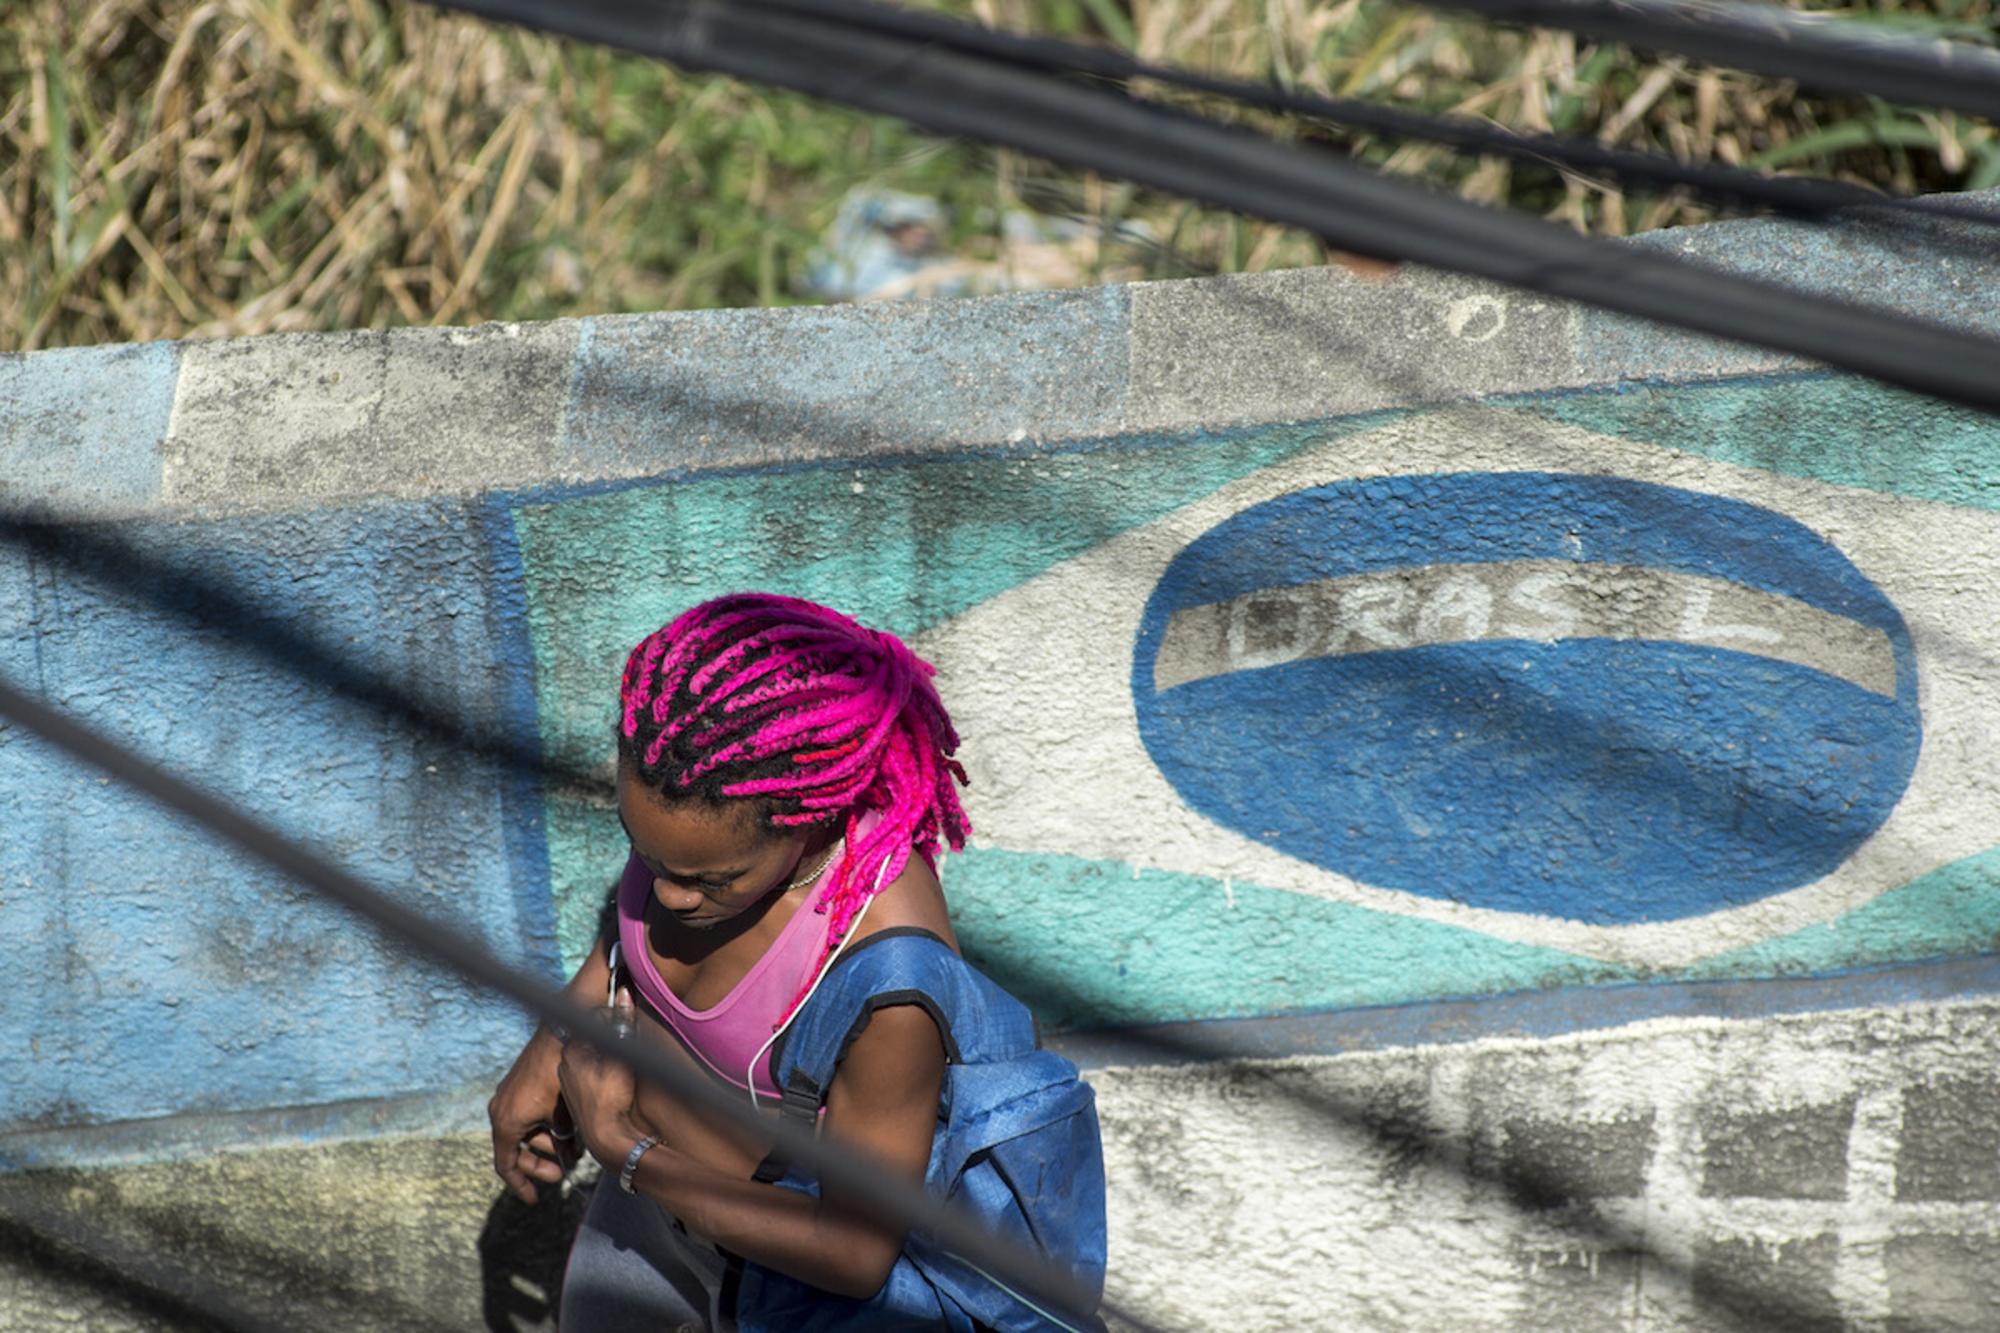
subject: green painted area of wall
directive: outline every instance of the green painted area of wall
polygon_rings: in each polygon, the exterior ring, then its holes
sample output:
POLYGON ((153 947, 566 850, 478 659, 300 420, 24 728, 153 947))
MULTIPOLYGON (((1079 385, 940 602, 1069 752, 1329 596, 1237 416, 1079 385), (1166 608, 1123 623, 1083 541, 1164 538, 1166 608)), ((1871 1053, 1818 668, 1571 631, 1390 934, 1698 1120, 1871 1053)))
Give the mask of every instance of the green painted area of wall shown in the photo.
POLYGON ((1513 943, 1467 929, 1245 884, 1065 856, 975 849, 945 862, 945 885, 965 953, 1033 1006, 1044 1023, 1069 1029, 1406 1003, 1428 999, 1635 978, 1631 970, 1543 947, 1513 943))
POLYGON ((1072 857, 975 848, 946 862, 948 897, 967 954, 1032 1005, 1048 1025, 1077 1028, 1352 1008, 1579 984, 1779 977, 1991 951, 2000 939, 2000 848, 1935 871, 1824 924, 1723 954, 1681 971, 1646 972, 1551 949, 1505 941, 1480 932, 1257 886, 1072 857))
POLYGON ((1098 1027, 1363 1007, 1615 981, 1742 981, 1988 952, 2000 941, 2000 848, 1935 871, 1832 921, 1668 973, 1650 973, 1452 927, 1252 885, 1131 868, 1123 863, 974 849, 946 861, 946 889, 966 952, 1057 1027, 1098 1027))
POLYGON ((1713 957, 1686 972, 1688 978, 1778 976, 1824 972, 1849 967, 1986 953, 2000 947, 2000 847, 1940 868, 1828 922, 1713 957))
POLYGON ((554 897, 557 934, 564 972, 573 972, 589 951, 599 929, 601 914, 629 855, 626 837, 613 809, 578 799, 554 795, 546 801, 546 826, 554 897))
POLYGON ((1989 509, 2000 508, 2000 418, 1858 380, 1818 373, 1735 383, 1635 387, 1613 392, 1567 395, 1528 402, 1529 408, 1578 427, 1778 473, 1899 495, 1989 509))
MULTIPOLYGON (((1313 444, 1381 424, 1388 417, 1375 415, 1312 428, 1287 427, 1148 448, 1138 441, 1089 452, 929 461, 870 467, 840 466, 690 479, 523 506, 516 513, 537 671, 537 698, 545 746, 551 758, 586 767, 608 765, 619 668, 630 645, 687 606, 721 593, 757 588, 826 602, 880 627, 911 636, 1052 566, 1313 444)), ((622 841, 611 813, 557 793, 548 800, 547 825, 560 948, 569 968, 582 959, 608 877, 622 864, 622 841)))
MULTIPOLYGON (((1685 970, 1648 974, 1552 949, 1513 943, 1474 931, 1250 885, 1057 855, 1028 855, 976 847, 945 862, 953 914, 969 955, 1031 1003, 1050 1026, 1071 1028, 1361 1007, 1557 986, 1641 980, 1756 979, 1982 953, 2000 946, 2000 849, 1944 867, 1828 922, 1716 956, 1685 970)), ((624 855, 623 835, 610 812, 573 802, 551 803, 551 862, 578 867, 559 925, 579 958, 591 939, 606 890, 624 855)))

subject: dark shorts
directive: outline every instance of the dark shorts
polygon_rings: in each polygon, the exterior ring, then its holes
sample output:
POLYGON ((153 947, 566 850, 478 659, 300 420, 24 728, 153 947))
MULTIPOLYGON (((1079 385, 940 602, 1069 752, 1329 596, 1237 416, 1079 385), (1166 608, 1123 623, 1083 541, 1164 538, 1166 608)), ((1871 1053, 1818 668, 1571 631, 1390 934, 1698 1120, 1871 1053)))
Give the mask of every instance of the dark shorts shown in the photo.
POLYGON ((717 1305, 726 1261, 711 1243, 688 1233, 673 1216, 651 1199, 625 1193, 608 1173, 597 1185, 569 1256, 562 1292, 558 1327, 570 1333, 724 1333, 717 1305))

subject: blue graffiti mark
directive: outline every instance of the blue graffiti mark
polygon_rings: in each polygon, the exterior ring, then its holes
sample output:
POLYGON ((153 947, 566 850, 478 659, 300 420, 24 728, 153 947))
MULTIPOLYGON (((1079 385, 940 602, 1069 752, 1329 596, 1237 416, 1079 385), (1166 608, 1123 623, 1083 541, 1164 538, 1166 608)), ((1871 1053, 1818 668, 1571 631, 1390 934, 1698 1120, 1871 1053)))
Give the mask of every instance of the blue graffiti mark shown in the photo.
POLYGON ((176 1161, 209 1161, 218 1153, 276 1149, 289 1151, 299 1145, 336 1145, 357 1140, 463 1137, 485 1129, 484 1101, 492 1086, 491 1076, 439 1089, 316 1104, 207 1111, 89 1125, 72 1124, 0 1132, 0 1177, 17 1172, 125 1167, 176 1161))
POLYGON ((1677 919, 1756 900, 1830 873, 1884 820, 1910 779, 1921 737, 1914 652, 1899 612, 1833 545, 1794 520, 1750 504, 1636 481, 1542 473, 1410 475, 1339 483, 1288 494, 1232 517, 1177 555, 1149 601, 1137 639, 1133 685, 1143 743, 1166 777, 1201 814, 1291 855, 1372 884, 1479 906, 1611 925, 1677 919), (1176 614, 1356 576, 1460 566, 1520 569, 1532 561, 1640 572, 1671 593, 1677 585, 1740 589, 1880 644, 1885 688, 1878 691, 1813 666, 1660 633, 1610 637, 1406 636, 1412 646, 1242 659, 1235 668, 1165 677, 1160 657, 1176 614))
POLYGON ((1084 1068, 1185 1064, 1224 1058, 1273 1059, 1464 1042, 1490 1038, 1547 1038, 1669 1017, 1746 1019, 1880 1007, 1924 1005, 2000 993, 2000 956, 1985 956, 1852 970, 1831 975, 1739 981, 1683 981, 1551 988, 1494 997, 1438 1000, 1360 1009, 1158 1024, 1130 1028, 1051 1034, 1046 1043, 1084 1068))
MULTIPOLYGON (((511 504, 495 495, 480 502, 475 515, 486 545, 491 584, 488 613, 494 656, 501 675, 497 706, 506 733, 523 743, 524 751, 540 758, 542 751, 536 688, 536 663, 529 623, 524 567, 511 504)), ((559 981, 561 973, 545 816, 545 785, 539 772, 515 767, 498 775, 502 827, 515 912, 528 931, 527 954, 546 975, 559 981)))

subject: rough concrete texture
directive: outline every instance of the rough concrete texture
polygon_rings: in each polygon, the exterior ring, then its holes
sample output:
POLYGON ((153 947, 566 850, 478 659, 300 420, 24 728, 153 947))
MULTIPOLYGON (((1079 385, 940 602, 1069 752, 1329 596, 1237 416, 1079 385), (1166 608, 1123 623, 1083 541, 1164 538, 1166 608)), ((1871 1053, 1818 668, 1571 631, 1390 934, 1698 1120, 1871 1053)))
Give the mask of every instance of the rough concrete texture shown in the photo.
MULTIPOLYGON (((1991 1266, 2000 1253, 2000 1204, 1908 1200, 1897 1186, 1912 1151, 1896 1125, 1933 1083, 1976 1077, 2000 1055, 2000 1002, 1745 1021, 1666 1021, 1546 1042, 1503 1041, 1333 1057, 1093 1071, 1106 1133, 1114 1298, 1161 1328, 1550 1330, 1983 1329, 2000 1309, 1991 1266), (1836 1188, 1777 1199, 1752 1178, 1740 1194, 1716 1188, 1780 1126, 1829 1125, 1828 1106, 1846 1111, 1831 1158, 1836 1188)), ((0 1307, 0 1328, 176 1329, 217 1322, 365 1329, 542 1329, 584 1196, 574 1189, 531 1210, 496 1193, 483 1135, 382 1139, 215 1155, 165 1165, 36 1171, 0 1178, 0 1203, 28 1254, 0 1307)))
POLYGON ((1988 1076, 1974 1079, 1953 1079, 1911 1088, 1905 1093, 1895 1191, 1900 1200, 1983 1201, 2000 1203, 2000 1084, 1988 1076))
POLYGON ((1933 1080, 1979 1076, 2000 1054, 1994 1001, 1740 1022, 1668 1021, 1544 1042, 1494 1041, 1424 1050, 1175 1069, 1117 1069, 1095 1073, 1111 1155, 1114 1293, 1163 1328, 1546 1330, 1966 1329, 1990 1326, 2000 1302, 1992 1274, 2000 1207, 1988 1202, 1908 1202, 1898 1192, 1898 1116, 1933 1080), (1754 1177, 1727 1194, 1735 1166, 1768 1149, 1772 1125, 1830 1127, 1839 1107, 1841 1132, 1811 1197, 1775 1197, 1754 1177))
POLYGON ((1334 268, 1133 287, 1132 398, 1127 427, 1150 429, 1323 417, 1484 396, 1532 384, 1552 388, 1581 382, 1575 365, 1577 309, 1559 302, 1451 275, 1407 271, 1386 279, 1365 278, 1334 268))
POLYGON ((420 496, 451 492, 453 477, 483 477, 482 486, 530 484, 550 474, 577 333, 570 323, 538 325, 493 324, 467 330, 361 332, 192 343, 184 349, 171 423, 163 445, 162 501, 167 505, 215 509, 294 507, 355 495, 420 496))
POLYGON ((1838 1236, 1823 1234, 1784 1242, 1731 1239, 1700 1242, 1696 1248, 1691 1283, 1694 1308, 1701 1323, 1722 1326, 1747 1323, 1772 1333, 1834 1333, 1845 1327, 1833 1292, 1839 1248, 1838 1236))
POLYGON ((1848 1172, 1847 1151, 1856 1109, 1852 1097, 1822 1104, 1812 1103, 1779 1111, 1743 1114, 1721 1107, 1701 1117, 1700 1130, 1706 1146, 1700 1192, 1710 1196, 1833 1200, 1844 1197, 1848 1172))
POLYGON ((177 382, 178 346, 159 343, 105 348, 68 349, 0 357, 0 500, 12 507, 32 502, 81 513, 121 512, 145 509, 158 501, 162 464, 160 442, 167 429, 177 382))
MULTIPOLYGON (((451 329, 309 335, 0 356, 0 400, 13 408, 0 436, 0 496, 104 515, 168 505, 208 512, 312 505, 344 498, 472 493, 551 480, 579 482, 886 453, 929 453, 1298 420, 1593 384, 1687 382, 1795 367, 1799 362, 1414 266, 1377 281, 1332 268, 976 300, 776 311, 719 311, 451 329), (80 435, 63 422, 98 420, 80 435), (86 388, 115 380, 118 395, 86 388)), ((1638 241, 1709 264, 1969 327, 2000 327, 1980 295, 2000 274, 1980 227, 1945 222, 1820 230, 1800 224, 1749 221, 1652 234, 1638 241)), ((1992 208, 2000 192, 1970 202, 1992 208)))
POLYGON ((0 1328, 8 1333, 93 1333, 203 1333, 223 1326, 211 1315, 150 1289, 130 1273, 130 1260, 100 1261, 83 1252, 32 1236, 19 1227, 8 1227, 7 1248, 0 1253, 0 1328))
POLYGON ((1994 1277, 2000 1270, 2000 1241, 1990 1235, 1959 1235, 1946 1233, 1891 1237, 1883 1247, 1893 1315, 1882 1324, 1889 1333, 1971 1333, 2000 1326, 2000 1281, 1994 1277))
POLYGON ((256 1153, 235 1152, 158 1166, 20 1173, 0 1179, 0 1205, 9 1233, 40 1261, 17 1266, 0 1301, 0 1329, 32 1331, 70 1327, 106 1330, 235 1327, 364 1330, 552 1330, 564 1256, 588 1197, 586 1181, 551 1190, 533 1209, 494 1189, 490 1144, 481 1136, 338 1143, 256 1153))
MULTIPOLYGON (((0 552, 0 672, 250 806, 546 976, 577 959, 624 849, 614 814, 587 784, 527 777, 465 742, 504 737, 600 777, 624 648, 694 600, 753 585, 820 599, 905 636, 932 660, 965 742, 975 843, 943 871, 961 940, 1074 1052, 1118 1066, 1099 1080, 1113 1165, 1114 1287, 1177 1326, 1398 1328, 1981 1327, 2000 1182, 1988 1029, 1999 983, 2000 429, 1993 419, 1750 353, 1413 270, 1376 284, 1333 270, 905 307, 633 317, 537 326, 282 338, 0 357, 0 500, 116 518, 49 550, 0 552), (443 734, 382 720, 391 696, 445 715, 443 734)), ((289 1326, 466 1325, 513 1291, 530 1319, 547 1288, 494 1282, 477 1261, 495 1193, 470 1125, 522 1022, 4 729, 0 731, 0 987, 0 1042, 18 1057, 0 1100, 0 1207, 35 1228, 20 1321, 219 1320, 236 1299, 289 1326), (120 1246, 115 1289, 94 1296, 102 1234, 120 1246)), ((1965 247, 1750 223, 1654 239, 1751 270, 1986 328, 1995 261, 1965 247)))
POLYGON ((1089 436, 1115 431, 1125 396, 1123 330, 1128 295, 1119 287, 956 303, 879 303, 860 307, 717 311, 691 315, 619 317, 586 321, 576 366, 576 385, 563 435, 563 471, 587 477, 648 476, 662 469, 768 464, 820 454, 836 439, 844 456, 933 450, 943 446, 1089 436))
MULTIPOLYGON (((1735 222, 1649 233, 1634 243, 1671 252, 1704 266, 1758 277, 1818 293, 1893 304, 1906 313, 1953 326, 2000 331, 2000 318, 1976 295, 1988 286, 1989 223, 1939 220, 1922 223, 1890 222, 1833 229, 1735 222)), ((1654 378, 1669 364, 1676 378, 1778 369, 1800 363, 1771 352, 1662 328, 1606 312, 1588 309, 1576 325, 1577 374, 1586 381, 1654 378)), ((1962 206, 1992 212, 1995 194, 1960 199, 1962 206)))

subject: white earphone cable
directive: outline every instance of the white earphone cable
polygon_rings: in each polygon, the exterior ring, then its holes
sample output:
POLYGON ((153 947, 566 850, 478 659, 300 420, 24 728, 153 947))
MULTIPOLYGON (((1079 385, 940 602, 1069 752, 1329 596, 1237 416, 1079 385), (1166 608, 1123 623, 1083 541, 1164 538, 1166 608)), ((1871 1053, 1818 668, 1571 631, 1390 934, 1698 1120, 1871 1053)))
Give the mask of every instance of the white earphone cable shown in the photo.
POLYGON ((885 856, 870 894, 849 924, 843 939, 826 961, 805 996, 786 1019, 758 1049, 746 1067, 745 1080, 753 1109, 758 1107, 754 1078, 755 1067, 765 1054, 804 1009, 829 973, 841 954, 855 938, 862 921, 883 886, 889 863, 885 856))

